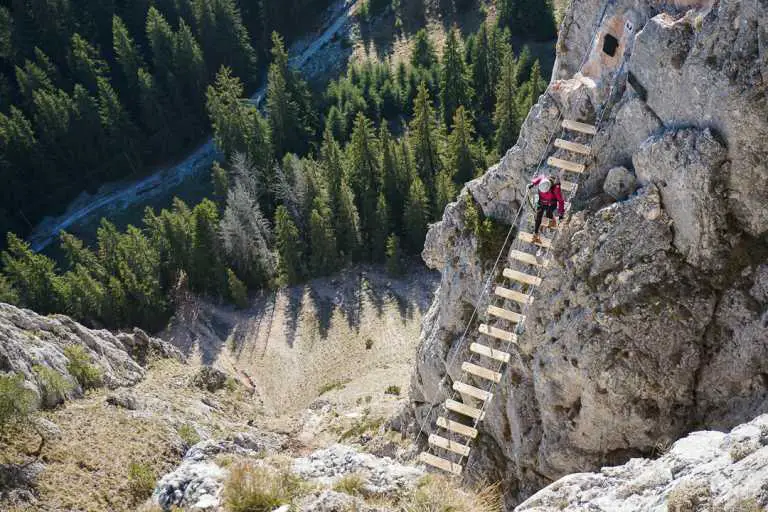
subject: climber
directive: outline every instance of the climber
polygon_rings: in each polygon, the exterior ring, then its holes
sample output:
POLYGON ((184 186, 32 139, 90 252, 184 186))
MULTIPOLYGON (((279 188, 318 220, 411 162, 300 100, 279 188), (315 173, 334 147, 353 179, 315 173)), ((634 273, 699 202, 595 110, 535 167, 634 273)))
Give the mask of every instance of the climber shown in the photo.
POLYGON ((534 178, 528 186, 529 189, 535 187, 538 189, 538 203, 535 221, 535 228, 532 243, 542 244, 538 233, 545 213, 549 221, 548 227, 553 229, 558 226, 554 218, 554 212, 557 207, 559 220, 562 220, 565 212, 565 206, 559 179, 554 175, 541 175, 534 178))

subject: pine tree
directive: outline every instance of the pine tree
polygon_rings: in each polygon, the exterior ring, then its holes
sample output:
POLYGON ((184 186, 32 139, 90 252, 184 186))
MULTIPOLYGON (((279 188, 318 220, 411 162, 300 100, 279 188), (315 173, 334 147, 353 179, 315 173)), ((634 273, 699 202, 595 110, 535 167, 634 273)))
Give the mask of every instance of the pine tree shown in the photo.
POLYGON ((272 51, 273 61, 270 65, 268 74, 267 107, 268 118, 271 130, 274 153, 278 158, 289 152, 300 154, 305 152, 311 132, 311 111, 308 90, 306 84, 297 73, 290 69, 288 63, 288 55, 284 46, 283 39, 275 32, 272 37, 273 46, 272 51))
POLYGON ((106 142, 112 155, 123 155, 119 161, 125 166, 116 168, 124 172, 140 167, 139 157, 136 150, 135 139, 137 131, 116 93, 109 83, 101 77, 98 81, 98 95, 99 111, 106 142))
POLYGON ((170 77, 172 76, 175 48, 175 37, 171 27, 159 11, 154 7, 150 7, 147 14, 146 23, 146 33, 152 53, 155 74, 165 86, 171 86, 170 77))
POLYGON ((447 161, 451 174, 457 182, 461 184, 465 183, 473 178, 477 167, 475 153, 473 146, 474 131, 470 117, 463 106, 457 109, 453 122, 453 129, 449 137, 447 161))
POLYGON ((204 200, 193 209, 194 234, 192 252, 192 266, 190 274, 190 283, 193 289, 215 295, 221 294, 224 290, 224 268, 219 256, 219 243, 218 230, 219 220, 218 211, 214 203, 208 200, 204 200))
POLYGON ((472 94, 465 65, 456 34, 457 29, 455 27, 448 33, 441 65, 440 80, 440 95, 444 126, 450 126, 456 110, 460 105, 469 105, 472 94))
POLYGON ((381 179, 378 155, 378 145, 371 122, 362 114, 358 114, 348 148, 348 163, 350 184, 355 196, 361 223, 364 241, 364 246, 370 249, 371 235, 376 230, 376 211, 381 179))
POLYGON ((248 295, 248 290, 246 286, 237 276, 232 269, 227 269, 228 294, 231 302, 237 307, 241 309, 247 308, 249 304, 248 295))
POLYGON ((439 155, 440 142, 437 121, 425 83, 423 81, 419 86, 417 95, 414 105, 414 115, 410 127, 410 139, 413 150, 414 163, 419 176, 424 184, 429 190, 433 189, 435 175, 443 168, 439 155))
POLYGON ((251 44, 248 32, 242 21, 241 15, 236 4, 233 0, 193 0, 193 7, 196 24, 199 29, 200 40, 210 72, 211 77, 224 66, 231 68, 236 76, 242 77, 248 85, 253 85, 256 75, 256 54, 251 44))
POLYGON ((213 186, 213 190, 214 196, 219 203, 223 203, 226 199, 227 192, 229 187, 229 178, 225 169, 218 162, 214 162, 211 171, 211 178, 213 186))
POLYGON ((180 19, 179 28, 174 38, 174 75, 177 83, 184 92, 186 103, 195 114, 202 115, 202 93, 206 80, 206 70, 202 52, 189 26, 184 21, 180 19))
POLYGON ((59 304, 57 293, 57 278, 55 263, 44 255, 34 254, 27 243, 12 233, 7 234, 7 250, 2 252, 3 274, 12 288, 18 295, 21 304, 43 314, 52 313, 57 311, 59 304))
POLYGON ((98 90, 98 79, 107 79, 108 71, 108 65, 101 57, 97 49, 77 33, 72 36, 70 51, 69 66, 75 81, 81 83, 90 93, 95 94, 98 90))
POLYGON ((400 232, 402 228, 401 215, 404 207, 405 197, 407 193, 407 186, 402 185, 408 181, 397 157, 396 144, 392 139, 386 125, 382 125, 380 132, 381 159, 382 179, 382 188, 389 210, 392 227, 395 232, 400 232))
POLYGON ((446 206, 455 199, 456 193, 456 187, 450 174, 446 171, 442 171, 437 175, 436 186, 436 217, 440 218, 446 206))
POLYGON ((276 211, 275 218, 275 233, 276 245, 278 256, 278 276, 281 282, 288 284, 295 284, 301 281, 303 273, 303 246, 298 229, 291 218, 287 208, 283 205, 279 205, 276 211))
POLYGON ((331 213, 323 198, 317 197, 314 201, 312 210, 310 214, 309 234, 311 251, 310 260, 310 268, 313 276, 319 276, 326 275, 336 270, 338 265, 337 250, 337 244, 332 225, 330 221, 331 217, 331 213))
POLYGON ((386 263, 388 272, 392 275, 398 276, 403 274, 403 266, 402 259, 403 257, 399 238, 394 234, 390 234, 386 242, 386 263))
POLYGON ((415 67, 420 67, 428 69, 435 65, 437 61, 436 53, 427 33, 426 29, 421 29, 415 34, 414 38, 413 49, 411 57, 411 64, 415 67))
POLYGON ((494 122, 496 126, 495 142, 498 153, 502 157, 513 146, 518 135, 519 127, 517 108, 517 87, 516 64, 511 51, 505 58, 501 73, 501 78, 496 93, 497 100, 494 115, 494 122))
POLYGON ((371 254, 374 261, 383 261, 386 248, 386 241, 391 227, 389 209, 384 194, 380 194, 378 198, 376 212, 376 222, 374 226, 374 230, 371 234, 370 238, 371 242, 371 254))
POLYGON ((415 178, 411 185, 404 213, 404 221, 406 232, 406 239, 409 250, 413 253, 417 253, 422 250, 427 229, 430 208, 426 192, 423 183, 419 178, 415 178))
POLYGON ((122 19, 114 15, 112 24, 113 26, 113 50, 119 71, 117 83, 120 90, 125 96, 134 102, 138 101, 139 89, 139 70, 145 66, 143 58, 139 49, 122 19))

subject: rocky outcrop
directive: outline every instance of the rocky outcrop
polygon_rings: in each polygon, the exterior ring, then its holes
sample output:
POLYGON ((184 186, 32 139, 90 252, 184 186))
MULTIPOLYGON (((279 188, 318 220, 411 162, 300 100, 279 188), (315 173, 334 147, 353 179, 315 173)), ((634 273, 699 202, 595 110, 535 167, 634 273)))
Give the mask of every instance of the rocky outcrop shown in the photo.
POLYGON ((423 475, 422 471, 414 467, 399 464, 387 457, 381 458, 365 453, 360 453, 352 447, 338 444, 325 449, 317 451, 307 457, 295 459, 293 466, 293 472, 303 478, 325 485, 331 485, 345 475, 359 475, 363 481, 363 490, 372 495, 396 494, 414 487, 418 479, 423 475))
POLYGON ((483 291, 492 263, 478 256, 479 242, 465 220, 468 204, 476 204, 483 214, 510 223, 521 205, 524 185, 537 171, 560 115, 603 124, 592 145, 596 154, 552 252, 552 263, 542 274, 545 280, 527 311, 526 328, 487 413, 466 468, 469 478, 504 481, 509 503, 516 503, 563 475, 646 454, 700 426, 728 429, 768 410, 768 305, 766 269, 768 262, 768 109, 761 74, 766 55, 757 31, 764 31, 766 6, 724 0, 717 3, 677 2, 675 7, 618 1, 607 7, 608 32, 623 15, 637 35, 625 45, 624 60, 603 71, 599 80, 571 79, 589 49, 583 35, 604 5, 589 1, 574 1, 564 20, 553 82, 526 119, 517 145, 482 177, 468 184, 428 233, 423 258, 443 274, 438 294, 424 322, 411 395, 417 426, 433 422, 437 406, 450 394, 452 381, 467 379, 459 368, 477 334, 473 328, 462 338, 475 307, 482 317, 489 298, 483 291), (611 97, 609 104, 591 103, 611 97))
POLYGON ((180 465, 174 470, 161 478, 150 500, 165 510, 177 508, 196 510, 220 510, 223 486, 228 473, 226 469, 217 464, 216 459, 222 455, 230 455, 256 459, 275 452, 281 447, 283 442, 279 437, 271 435, 255 436, 251 434, 241 433, 228 440, 204 440, 189 449, 180 465))
POLYGON ((90 364, 98 368, 104 385, 112 389, 136 384, 144 377, 147 358, 153 354, 159 357, 182 357, 180 353, 170 345, 137 329, 132 334, 122 333, 116 335, 106 330, 91 330, 63 315, 41 316, 31 311, 17 308, 7 304, 0 304, 0 372, 23 374, 26 386, 36 393, 40 406, 53 406, 64 399, 53 387, 46 384, 42 369, 52 370, 66 382, 72 395, 81 395, 83 390, 69 367, 70 360, 65 353, 68 346, 82 346, 90 364))
POLYGON ((735 428, 728 434, 715 431, 696 432, 674 443, 668 451, 656 460, 634 458, 623 466, 602 468, 600 472, 573 474, 561 479, 539 492, 515 509, 516 512, 583 511, 601 511, 690 512, 711 510, 741 512, 765 510, 768 504, 768 415, 763 415, 751 422, 735 428))

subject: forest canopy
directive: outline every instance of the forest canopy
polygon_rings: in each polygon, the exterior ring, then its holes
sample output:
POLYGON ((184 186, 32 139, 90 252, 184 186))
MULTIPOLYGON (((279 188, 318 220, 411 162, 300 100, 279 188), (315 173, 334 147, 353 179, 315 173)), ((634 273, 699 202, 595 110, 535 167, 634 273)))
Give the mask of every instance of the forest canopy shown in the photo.
MULTIPOLYGON (((47 0, 0 7, 0 82, 5 92, 0 110, 0 172, 6 179, 3 227, 23 232, 15 211, 37 218, 78 191, 136 171, 154 159, 176 154, 210 129, 225 158, 211 168, 214 196, 192 207, 177 199, 170 209, 146 211, 141 225, 121 231, 104 219, 92 248, 68 233, 61 233, 62 262, 37 254, 19 237, 9 233, 0 282, 0 300, 21 304, 43 313, 61 312, 94 326, 161 328, 187 291, 244 306, 248 291, 295 283, 330 273, 354 262, 385 262, 392 273, 401 271, 406 258, 420 254, 429 222, 436 221, 464 184, 482 173, 514 144, 523 120, 546 86, 540 65, 527 48, 513 49, 515 24, 531 39, 544 37, 555 28, 546 2, 533 2, 547 14, 532 28, 511 15, 482 23, 476 32, 465 35, 451 26, 440 49, 424 28, 411 35, 414 50, 406 60, 368 58, 355 63, 319 92, 310 88, 301 73, 290 66, 283 32, 293 34, 279 22, 293 9, 323 7, 323 2, 248 2, 239 7, 233 0, 193 0, 85 3, 90 17, 75 16, 67 0, 47 0), (262 111, 242 100, 257 82, 259 62, 266 66, 267 92, 262 111)), ((513 5, 500 1, 501 12, 513 5)), ((382 8, 399 9, 399 1, 382 8)))

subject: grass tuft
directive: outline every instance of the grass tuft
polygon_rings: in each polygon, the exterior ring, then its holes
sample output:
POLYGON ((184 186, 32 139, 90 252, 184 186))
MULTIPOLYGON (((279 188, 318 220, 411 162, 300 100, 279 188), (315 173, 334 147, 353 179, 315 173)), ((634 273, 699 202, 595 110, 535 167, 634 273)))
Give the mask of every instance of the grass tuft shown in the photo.
POLYGON ((134 462, 129 465, 128 476, 128 484, 130 493, 136 503, 143 502, 151 496, 154 490, 157 477, 156 473, 149 464, 134 462))
POLYGON ((473 491, 458 488, 444 476, 432 475, 426 475, 419 483, 402 510, 406 512, 502 512, 503 508, 500 485, 496 484, 480 487, 473 491))
POLYGON ((68 358, 67 369, 70 374, 75 378, 84 390, 100 387, 102 384, 102 373, 100 369, 91 363, 90 357, 82 345, 69 345, 64 350, 64 355, 68 358))
POLYGON ((363 493, 365 485, 365 481, 361 475, 352 473, 344 476, 336 482, 333 488, 334 491, 341 492, 353 496, 361 496, 363 493))
POLYGON ((33 370, 37 377, 40 386, 41 386, 44 396, 54 399, 50 401, 59 403, 64 402, 73 388, 73 384, 57 371, 47 366, 41 365, 34 365, 33 370))
POLYGON ((297 477, 287 472, 275 472, 266 468, 254 466, 246 463, 241 463, 233 466, 224 487, 224 499, 227 512, 270 512, 281 506, 290 504, 292 500, 302 492, 302 481, 297 477))
POLYGON ((35 396, 34 392, 24 386, 24 376, 20 374, 14 374, 10 375, 0 375, 0 433, 4 433, 7 428, 15 424, 24 424, 34 409, 35 405, 35 396))
POLYGON ((391 395, 400 396, 401 392, 401 390, 400 386, 395 385, 391 385, 386 388, 385 393, 391 395))
POLYGON ((318 389, 318 394, 321 395, 325 394, 337 389, 342 389, 346 384, 350 382, 349 380, 338 380, 325 384, 318 389))
POLYGON ((178 428, 177 432, 179 436, 185 444, 186 447, 189 448, 200 442, 201 438, 197 431, 193 426, 188 424, 185 424, 178 428))

